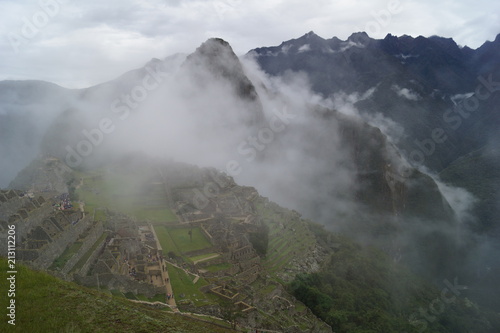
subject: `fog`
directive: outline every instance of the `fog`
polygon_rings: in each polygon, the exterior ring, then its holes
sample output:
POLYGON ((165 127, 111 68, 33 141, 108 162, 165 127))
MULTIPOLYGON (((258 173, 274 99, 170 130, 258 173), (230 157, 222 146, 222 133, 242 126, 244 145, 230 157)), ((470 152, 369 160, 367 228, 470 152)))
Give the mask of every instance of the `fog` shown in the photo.
POLYGON ((9 183, 17 174, 21 170, 35 158, 40 151, 40 142, 48 128, 54 120, 68 105, 67 99, 71 96, 73 92, 49 83, 38 81, 1 81, 0 87, 0 187, 7 187, 9 183))
MULTIPOLYGON (((460 246, 469 246, 478 237, 467 226, 475 220, 471 212, 477 200, 467 191, 441 182, 437 176, 420 166, 420 172, 431 177, 422 184, 410 177, 410 165, 395 147, 406 135, 402 127, 382 115, 362 113, 355 106, 356 102, 369 98, 378 87, 352 94, 338 93, 326 99, 312 92, 306 74, 288 72, 281 77, 270 77, 262 71, 251 57, 237 58, 225 42, 210 39, 192 55, 176 55, 162 60, 154 59, 142 68, 127 73, 113 81, 78 91, 60 90, 57 95, 49 93, 30 104, 23 104, 17 92, 2 93, 0 114, 3 128, 0 146, 2 157, 0 186, 4 187, 39 153, 56 156, 73 168, 89 168, 104 165, 117 157, 136 152, 152 156, 209 167, 215 167, 233 177, 238 184, 256 187, 261 195, 324 224, 331 230, 349 233, 359 241, 378 244, 391 243, 384 248, 398 261, 402 252, 414 261, 434 267, 436 263, 427 263, 445 244, 429 244, 427 254, 412 246, 431 235, 439 234, 440 239, 450 240, 451 245, 439 254, 457 260, 460 246), (437 197, 439 192, 444 199, 438 212, 429 212, 427 216, 413 216, 402 222, 395 217, 393 206, 405 207, 397 201, 394 188, 386 188, 395 202, 383 203, 374 190, 373 179, 385 181, 386 174, 374 179, 384 168, 389 169, 412 191, 429 192, 437 197), (372 233, 381 223, 399 231, 399 235, 372 239, 372 233), (345 143, 348 135, 354 135, 353 145, 345 143), (453 218, 446 220, 448 207, 453 213, 453 218), (368 162, 362 166, 358 165, 360 160, 368 162)), ((415 99, 413 92, 397 86, 398 93, 405 98, 415 99)), ((483 249, 473 248, 476 254, 483 256, 493 248, 486 244, 483 249)), ((468 256, 461 263, 467 266, 477 258, 468 256)), ((438 274, 453 274, 451 270, 445 269, 438 274)), ((36 84, 33 89, 44 89, 36 84)))

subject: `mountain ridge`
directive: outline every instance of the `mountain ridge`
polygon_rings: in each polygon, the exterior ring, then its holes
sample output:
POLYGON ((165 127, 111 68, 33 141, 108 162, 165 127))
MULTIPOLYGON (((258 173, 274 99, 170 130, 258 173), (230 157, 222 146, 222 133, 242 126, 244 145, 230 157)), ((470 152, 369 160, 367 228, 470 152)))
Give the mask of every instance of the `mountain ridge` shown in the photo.
MULTIPOLYGON (((266 189, 294 208, 335 230, 340 230, 362 242, 381 247, 393 261, 404 263, 431 280, 455 276, 463 263, 460 255, 473 246, 464 239, 468 236, 451 205, 433 178, 408 163, 408 154, 415 152, 415 142, 432 169, 440 170, 450 165, 465 152, 486 142, 486 137, 496 126, 495 95, 487 100, 469 119, 474 121, 453 132, 443 130, 448 139, 441 144, 431 142, 434 151, 430 153, 428 138, 443 137, 432 132, 438 125, 447 130, 442 113, 456 102, 451 97, 474 90, 476 82, 469 81, 473 74, 460 74, 467 62, 479 74, 498 64, 493 55, 500 39, 480 47, 477 54, 465 48, 460 49, 453 41, 439 37, 387 37, 382 40, 373 40, 363 33, 352 34, 345 42, 333 37, 327 41, 311 32, 301 37, 272 48, 260 48, 250 54, 270 74, 279 76, 288 70, 303 69, 308 73, 314 93, 321 94, 323 90, 333 97, 342 91, 356 101, 348 105, 361 110, 358 114, 348 114, 340 105, 320 99, 324 105, 293 102, 303 97, 295 91, 287 93, 275 88, 279 81, 256 75, 262 82, 249 80, 251 67, 238 60, 227 41, 211 38, 190 55, 163 60, 153 59, 144 66, 106 83, 78 91, 59 112, 43 134, 42 155, 64 161, 69 148, 80 153, 83 163, 74 167, 78 173, 106 168, 106 162, 138 150, 163 155, 178 147, 187 156, 214 155, 220 170, 234 170, 234 160, 245 167, 247 179, 266 189), (402 123, 407 137, 393 138, 372 118, 377 112, 397 123, 402 123), (114 125, 112 133, 105 133, 98 127, 103 119, 111 119, 114 125), (448 51, 456 55, 447 57, 448 51)), ((197 215, 194 201, 185 213, 197 215)), ((218 209, 212 200, 207 200, 207 208, 218 209)), ((201 187, 207 197, 211 198, 210 188, 201 187)))

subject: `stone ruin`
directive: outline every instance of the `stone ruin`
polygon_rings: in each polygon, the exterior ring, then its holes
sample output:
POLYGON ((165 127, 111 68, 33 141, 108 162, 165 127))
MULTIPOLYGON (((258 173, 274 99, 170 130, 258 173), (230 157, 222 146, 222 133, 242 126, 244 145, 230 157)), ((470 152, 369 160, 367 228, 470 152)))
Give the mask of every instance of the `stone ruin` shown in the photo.
POLYGON ((171 188, 172 197, 176 200, 173 204, 180 221, 179 226, 197 226, 211 243, 213 247, 191 253, 183 254, 189 256, 208 254, 216 252, 220 254, 218 257, 198 262, 193 265, 185 265, 189 270, 206 278, 212 284, 202 289, 206 292, 212 292, 220 297, 227 298, 230 290, 235 290, 234 294, 239 296, 230 299, 235 303, 244 304, 246 299, 251 299, 251 295, 244 293, 245 287, 257 279, 262 270, 259 256, 249 240, 249 233, 258 231, 261 227, 261 222, 255 214, 253 202, 259 195, 254 188, 235 186, 233 179, 214 170, 209 169, 198 179, 195 187, 171 188), (208 271, 205 267, 229 262, 229 268, 213 272, 208 271))
MULTIPOLYGON (((16 259, 21 261, 35 268, 47 270, 52 264, 65 250, 69 246, 79 239, 82 233, 97 228, 95 234, 99 236, 102 234, 102 228, 95 224, 91 217, 84 217, 82 212, 74 209, 62 211, 55 209, 54 205, 57 201, 57 196, 47 192, 36 193, 13 190, 1 190, 0 195, 0 231, 2 235, 0 243, 6 241, 7 226, 12 223, 16 228, 16 259)), ((5 254, 7 246, 1 245, 0 253, 5 254)))
POLYGON ((165 280, 166 282, 166 266, 162 264, 163 252, 158 242, 152 226, 145 224, 141 224, 128 216, 117 214, 113 214, 108 217, 107 225, 110 233, 109 239, 102 247, 97 255, 92 258, 85 270, 74 275, 74 280, 83 285, 100 288, 104 287, 110 290, 118 290, 122 292, 131 292, 144 295, 149 298, 159 294, 166 294, 165 280))

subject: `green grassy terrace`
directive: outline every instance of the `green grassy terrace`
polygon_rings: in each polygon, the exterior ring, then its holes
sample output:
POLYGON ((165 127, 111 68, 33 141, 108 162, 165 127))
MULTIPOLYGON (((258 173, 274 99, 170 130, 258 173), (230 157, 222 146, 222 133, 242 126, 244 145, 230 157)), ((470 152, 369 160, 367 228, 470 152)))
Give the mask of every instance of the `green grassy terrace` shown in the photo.
POLYGON ((177 304, 182 308, 183 301, 187 303, 191 303, 197 306, 202 306, 212 304, 217 304, 217 297, 211 294, 206 294, 198 290, 209 283, 205 279, 199 278, 197 282, 193 283, 195 276, 184 271, 170 264, 167 264, 167 268, 177 304))
POLYGON ((173 251, 176 255, 181 255, 185 253, 197 250, 201 250, 212 246, 210 242, 206 238, 199 228, 192 228, 188 227, 184 228, 169 228, 168 226, 156 225, 154 228, 165 255, 173 251), (188 232, 192 231, 192 239, 188 232))
POLYGON ((74 183, 80 183, 80 179, 83 178, 83 184, 78 187, 75 192, 79 199, 85 201, 85 209, 88 213, 92 213, 96 208, 99 220, 103 216, 99 208, 107 208, 115 211, 119 211, 132 216, 140 220, 149 220, 155 222, 169 223, 177 221, 175 214, 168 208, 165 195, 162 184, 136 174, 130 175, 115 173, 111 174, 101 173, 81 173, 76 173, 74 183))
MULTIPOLYGON (((44 333, 51 332, 106 332, 131 332, 135 333, 168 332, 204 333, 211 332, 234 332, 231 330, 195 320, 184 316, 176 315, 169 311, 154 309, 146 305, 134 303, 123 297, 117 297, 101 292, 57 279, 45 273, 34 271, 18 264, 17 266, 15 302, 16 306, 16 326, 7 324, 6 309, 9 300, 6 294, 0 297, 0 306, 4 312, 0 325, 0 332, 44 333)), ((0 285, 2 292, 7 292, 6 278, 7 264, 6 258, 0 258, 0 266, 3 273, 0 285)))

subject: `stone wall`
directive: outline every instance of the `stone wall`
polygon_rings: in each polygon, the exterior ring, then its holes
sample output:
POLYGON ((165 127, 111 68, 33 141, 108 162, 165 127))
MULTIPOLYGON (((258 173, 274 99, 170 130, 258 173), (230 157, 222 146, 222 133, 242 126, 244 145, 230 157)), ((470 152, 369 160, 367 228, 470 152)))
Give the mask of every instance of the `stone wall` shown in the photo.
POLYGON ((29 218, 23 219, 16 224, 16 235, 20 241, 26 239, 29 232, 34 227, 42 224, 42 221, 53 213, 53 207, 48 203, 44 203, 38 208, 27 213, 29 218))
POLYGON ((110 290, 119 290, 123 292, 132 292, 136 295, 141 294, 147 297, 153 297, 158 294, 166 294, 167 291, 165 286, 157 287, 149 283, 137 281, 125 276, 118 274, 108 273, 106 274, 102 274, 87 276, 75 275, 75 281, 80 284, 89 287, 104 287, 110 290))
MULTIPOLYGON (((7 233, 9 224, 14 224, 16 233, 16 242, 17 248, 24 241, 26 240, 29 232, 41 224, 43 220, 53 212, 53 208, 49 203, 45 202, 40 205, 37 201, 37 205, 34 205, 28 198, 12 197, 9 201, 5 202, 0 205, 0 215, 6 218, 0 217, 0 221, 4 221, 0 225, 0 255, 6 256, 7 252, 7 233)), ((11 190, 12 194, 17 193, 11 190)))
POLYGON ((208 254, 212 253, 216 253, 218 250, 219 249, 215 247, 211 247, 209 248, 202 249, 198 250, 195 250, 184 253, 185 256, 191 257, 208 254))
POLYGON ((215 241, 211 234, 207 231, 203 224, 201 222, 200 227, 202 232, 205 236, 210 242, 213 245, 215 245, 215 241))
POLYGON ((82 232, 89 227, 92 223, 91 217, 87 216, 74 225, 70 225, 54 239, 48 244, 39 250, 39 257, 32 262, 32 266, 39 269, 47 269, 53 262, 57 258, 61 255, 68 245, 74 243, 79 237, 82 232))
POLYGON ((259 272, 260 274, 261 268, 259 265, 256 265, 252 267, 237 275, 236 277, 241 284, 246 285, 253 283, 258 277, 259 272))
POLYGON ((93 264, 106 246, 106 239, 103 239, 101 243, 97 246, 95 250, 90 256, 77 274, 81 276, 86 276, 90 270, 93 264))
POLYGON ((222 264, 227 262, 228 261, 226 257, 224 256, 220 256, 212 259, 202 261, 196 264, 197 267, 199 268, 203 268, 208 266, 222 264))
POLYGON ((63 268, 61 273, 67 274, 76 264, 80 260, 102 235, 104 231, 102 222, 97 222, 95 226, 93 226, 90 232, 87 237, 83 241, 83 243, 79 250, 71 257, 63 268))
POLYGON ((242 261, 250 259, 256 256, 256 255, 255 251, 251 245, 248 245, 237 249, 232 252, 232 259, 236 261, 242 261))
POLYGON ((0 193, 0 219, 5 219, 6 221, 9 217, 9 216, 17 212, 18 208, 19 209, 26 204, 25 203, 29 201, 29 199, 25 197, 18 197, 17 195, 14 197, 7 197, 4 193, 0 193))
POLYGON ((260 265, 260 257, 257 256, 245 261, 239 262, 239 265, 243 271, 248 269, 254 266, 259 265, 260 265))

